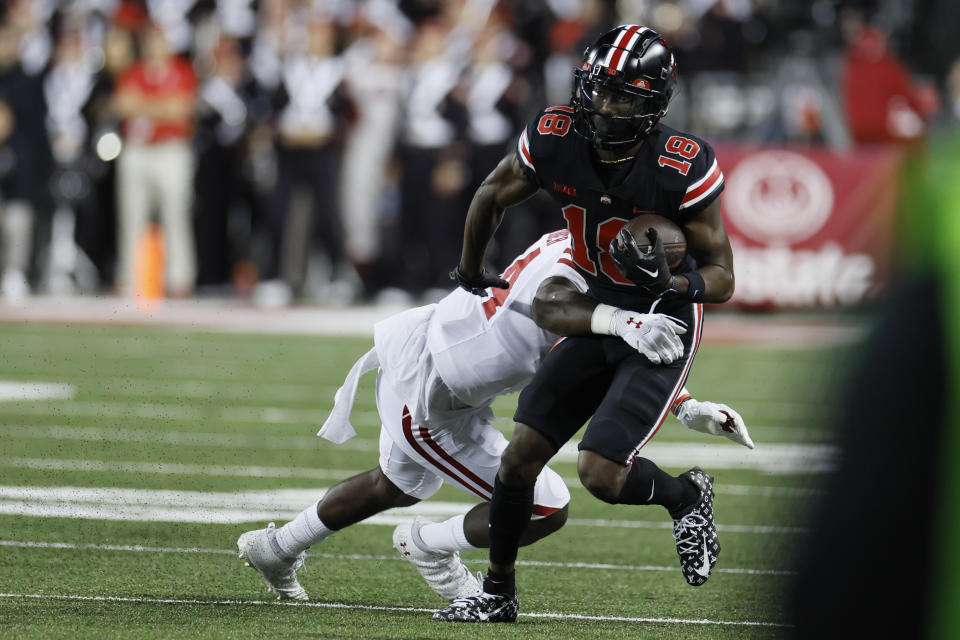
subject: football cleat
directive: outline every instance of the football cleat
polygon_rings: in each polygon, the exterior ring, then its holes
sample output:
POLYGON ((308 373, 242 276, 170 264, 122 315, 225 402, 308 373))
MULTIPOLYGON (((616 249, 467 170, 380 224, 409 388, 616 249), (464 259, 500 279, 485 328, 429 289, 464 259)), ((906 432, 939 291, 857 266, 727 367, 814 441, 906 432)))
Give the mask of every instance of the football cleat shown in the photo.
POLYGON ((456 599, 445 609, 435 612, 432 617, 433 621, 448 622, 516 622, 519 608, 518 598, 515 592, 511 595, 499 594, 490 594, 482 591, 475 595, 456 599))
POLYGON ((422 550, 415 541, 420 541, 419 530, 428 522, 418 517, 409 524, 402 524, 396 527, 393 534, 393 545, 404 559, 408 560, 422 576, 433 591, 443 598, 449 601, 478 594, 481 590, 480 584, 463 563, 458 552, 431 552, 422 550))
POLYGON ((237 539, 240 559, 246 560, 246 565, 256 570, 267 584, 270 590, 277 595, 278 599, 309 600, 308 596, 304 588, 299 584, 296 573, 304 564, 306 554, 302 552, 293 558, 285 557, 275 541, 275 525, 272 521, 267 528, 246 532, 237 539))
POLYGON ((682 572, 687 582, 692 586, 700 586, 706 582, 718 558, 721 549, 714 520, 713 505, 713 479, 699 468, 695 467, 679 476, 691 482, 698 488, 700 495, 697 501, 690 507, 674 517, 673 533, 676 543, 682 572))

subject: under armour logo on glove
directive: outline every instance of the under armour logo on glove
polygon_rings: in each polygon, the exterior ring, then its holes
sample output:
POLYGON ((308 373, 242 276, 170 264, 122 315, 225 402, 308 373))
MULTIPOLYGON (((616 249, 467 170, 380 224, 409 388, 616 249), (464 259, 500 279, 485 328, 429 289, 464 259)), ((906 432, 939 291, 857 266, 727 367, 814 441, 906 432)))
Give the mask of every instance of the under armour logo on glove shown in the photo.
POLYGON ((632 347, 636 349, 655 365, 663 364, 668 365, 680 359, 684 352, 684 347, 679 335, 686 333, 686 328, 679 321, 661 314, 642 314, 619 309, 613 312, 611 323, 611 333, 620 337, 632 347))

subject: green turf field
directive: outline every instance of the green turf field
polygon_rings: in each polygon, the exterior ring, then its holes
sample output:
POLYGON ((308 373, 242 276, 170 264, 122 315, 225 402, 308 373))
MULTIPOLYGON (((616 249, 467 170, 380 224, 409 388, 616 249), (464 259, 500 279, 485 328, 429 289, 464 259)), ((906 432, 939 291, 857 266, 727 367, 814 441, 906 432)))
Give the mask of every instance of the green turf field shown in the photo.
MULTIPOLYGON (((271 519, 282 525, 338 480, 377 465, 377 425, 371 375, 364 378, 352 418, 360 436, 339 448, 314 436, 349 365, 371 345, 368 339, 224 334, 153 329, 0 325, 0 638, 117 637, 498 638, 785 638, 783 595, 792 573, 792 550, 806 537, 804 515, 813 503, 823 474, 813 472, 829 457, 829 393, 841 383, 849 349, 780 350, 745 346, 702 346, 688 386, 697 398, 726 402, 742 413, 759 448, 754 451, 686 429, 671 416, 645 453, 674 474, 699 463, 716 477, 716 510, 723 550, 711 581, 695 590, 680 575, 668 515, 659 507, 608 506, 591 497, 576 481, 574 455, 562 455, 552 465, 571 486, 570 522, 561 532, 521 552, 518 580, 522 615, 517 625, 453 626, 430 622, 430 612, 444 605, 391 546, 392 527, 409 513, 389 514, 342 532, 313 548, 300 580, 313 599, 305 604, 276 604, 257 574, 236 559, 236 536, 271 519)), ((469 495, 445 487, 434 499, 414 508, 438 520, 474 503, 469 495)), ((484 552, 466 555, 471 570, 486 569, 484 552)), ((509 418, 515 397, 499 401, 496 414, 509 418)))

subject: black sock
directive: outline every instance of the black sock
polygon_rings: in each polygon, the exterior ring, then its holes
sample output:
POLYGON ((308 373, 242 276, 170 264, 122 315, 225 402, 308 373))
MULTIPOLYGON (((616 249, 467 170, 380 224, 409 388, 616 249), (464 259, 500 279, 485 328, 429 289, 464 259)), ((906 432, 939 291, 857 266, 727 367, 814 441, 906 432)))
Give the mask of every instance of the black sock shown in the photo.
POLYGON ((515 562, 519 545, 519 539, 529 524, 529 520, 532 514, 535 484, 517 487, 504 485, 497 476, 494 484, 489 515, 490 553, 490 560, 492 564, 509 565, 515 562))
POLYGON ((635 458, 624 485, 617 499, 617 503, 638 505, 657 504, 667 508, 673 514, 683 510, 696 502, 699 496, 699 491, 693 483, 682 478, 670 476, 647 458, 635 458))
POLYGON ((511 595, 516 592, 515 581, 515 573, 501 574, 489 570, 484 580, 483 587, 483 591, 490 594, 500 594, 511 595))
POLYGON ((665 505, 674 519, 678 519, 680 517, 700 499, 700 490, 694 482, 685 478, 679 477, 675 479, 681 483, 683 490, 680 500, 676 505, 665 505))

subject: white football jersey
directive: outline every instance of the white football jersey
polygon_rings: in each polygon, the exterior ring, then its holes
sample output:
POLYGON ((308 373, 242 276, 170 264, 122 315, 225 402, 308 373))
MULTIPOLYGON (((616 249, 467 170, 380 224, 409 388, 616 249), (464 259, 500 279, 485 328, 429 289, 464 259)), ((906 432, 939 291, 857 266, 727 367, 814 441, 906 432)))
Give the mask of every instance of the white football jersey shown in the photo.
POLYGON ((491 288, 489 297, 483 298, 458 288, 438 303, 430 320, 427 336, 427 345, 441 378, 458 399, 470 406, 478 407, 488 404, 497 396, 522 389, 532 378, 542 359, 559 337, 538 327, 531 318, 531 310, 537 289, 544 279, 553 276, 561 276, 571 281, 581 291, 587 291, 586 282, 576 269, 570 255, 569 232, 562 230, 544 235, 512 263, 500 276, 511 284, 508 290, 491 288))

